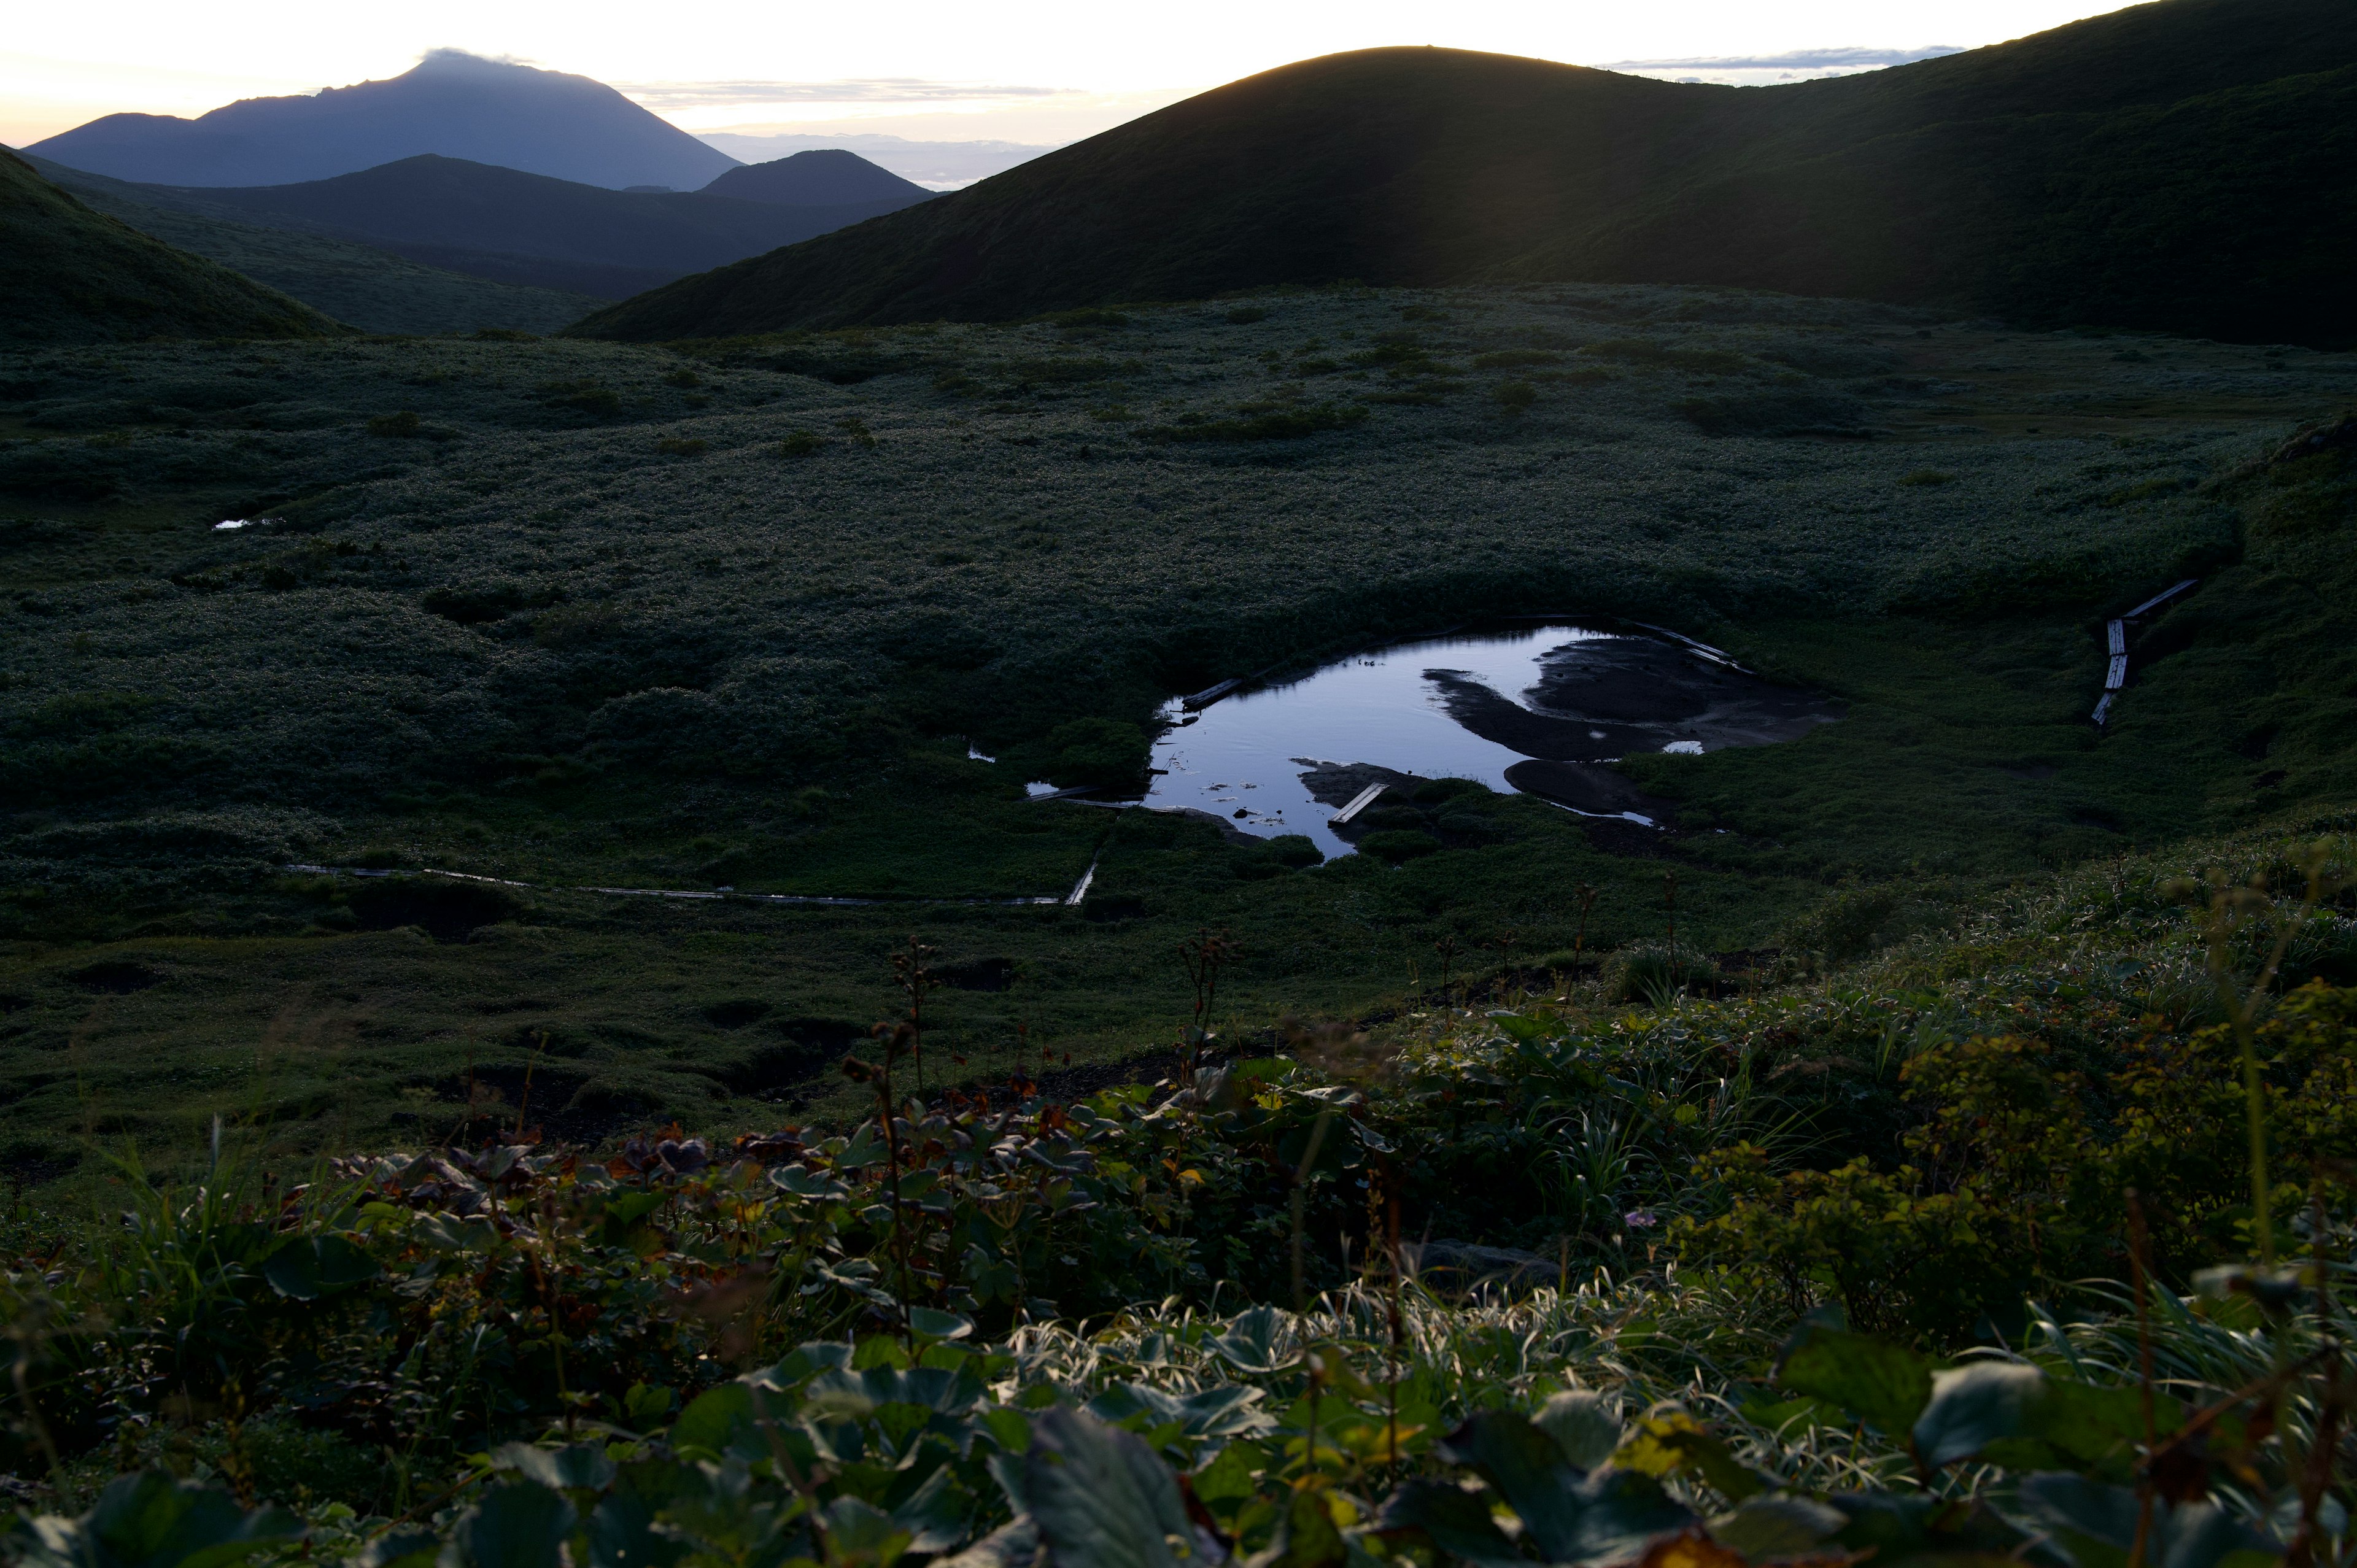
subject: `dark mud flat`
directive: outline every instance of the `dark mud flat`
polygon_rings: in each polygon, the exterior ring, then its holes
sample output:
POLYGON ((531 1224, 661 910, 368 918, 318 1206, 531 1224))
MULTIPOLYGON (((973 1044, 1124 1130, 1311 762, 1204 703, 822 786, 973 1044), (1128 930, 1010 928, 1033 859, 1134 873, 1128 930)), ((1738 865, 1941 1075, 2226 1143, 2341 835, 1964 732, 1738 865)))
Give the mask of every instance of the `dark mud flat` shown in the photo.
MULTIPOLYGON (((1704 751, 1785 742, 1842 716, 1841 704, 1812 693, 1780 686, 1686 646, 1641 636, 1609 636, 1572 640, 1540 656, 1538 679, 1519 702, 1457 671, 1437 668, 1425 671, 1451 717, 1469 732, 1534 759, 1552 762, 1598 762, 1641 751, 1704 751)), ((1557 800, 1557 794, 1522 784, 1515 767, 1506 772, 1514 786, 1557 800)))
POLYGON ((1365 763, 1333 763, 1298 757, 1293 760, 1303 768, 1298 777, 1310 797, 1320 804, 1339 810, 1371 785, 1381 783, 1404 795, 1432 780, 1426 777, 1365 763))
POLYGON ((1326 830, 1354 850, 1360 839, 1372 830, 1375 814, 1383 806, 1407 803, 1417 787, 1432 781, 1423 777, 1366 763, 1341 764, 1320 762, 1308 758, 1294 758, 1303 768, 1298 779, 1311 799, 1319 804, 1338 811, 1367 788, 1379 782, 1388 787, 1385 794, 1349 823, 1326 822, 1326 830))
POLYGON ((1602 765, 1534 759, 1507 768, 1505 778, 1514 789, 1589 816, 1624 821, 1638 820, 1648 826, 1667 827, 1674 825, 1671 802, 1645 794, 1629 779, 1602 765))

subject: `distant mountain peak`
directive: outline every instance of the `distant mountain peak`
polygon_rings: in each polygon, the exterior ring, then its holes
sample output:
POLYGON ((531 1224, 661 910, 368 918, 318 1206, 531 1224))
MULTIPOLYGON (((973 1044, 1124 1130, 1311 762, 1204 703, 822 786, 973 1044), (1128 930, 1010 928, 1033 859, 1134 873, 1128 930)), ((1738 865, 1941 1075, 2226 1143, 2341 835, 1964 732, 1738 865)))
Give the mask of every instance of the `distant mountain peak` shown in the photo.
POLYGON ((775 205, 817 207, 893 200, 910 201, 927 199, 933 193, 845 149, 809 149, 770 162, 727 169, 703 188, 703 193, 775 205))
POLYGON ((565 74, 550 72, 512 57, 488 57, 454 48, 436 48, 425 50, 409 74, 423 72, 436 74, 492 74, 513 70, 533 70, 550 74, 565 74))
POLYGON ((421 155, 439 155, 617 189, 639 184, 694 190, 737 163, 591 78, 438 47, 401 75, 301 95, 241 100, 193 119, 131 114, 108 115, 27 148, 71 168, 135 182, 188 187, 259 187, 329 178, 421 155))

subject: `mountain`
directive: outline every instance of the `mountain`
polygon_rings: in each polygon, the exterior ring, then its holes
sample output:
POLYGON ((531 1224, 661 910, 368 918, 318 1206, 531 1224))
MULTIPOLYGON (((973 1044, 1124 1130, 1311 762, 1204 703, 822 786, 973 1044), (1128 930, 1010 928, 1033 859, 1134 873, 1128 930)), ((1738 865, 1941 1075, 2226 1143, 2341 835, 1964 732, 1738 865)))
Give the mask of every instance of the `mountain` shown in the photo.
POLYGON ((653 339, 934 318, 1006 319, 1082 306, 1344 280, 1426 285, 1482 279, 1704 284, 1969 308, 2029 324, 2134 327, 2216 338, 2327 344, 2357 340, 2357 293, 2345 286, 2357 244, 2357 6, 2347 0, 2160 0, 2013 42, 1860 75, 1760 90, 1679 84, 1529 59, 1432 48, 1376 49, 1305 61, 1215 90, 887 220, 684 281, 587 318, 577 332, 653 339))
POLYGON ((912 203, 935 194, 845 149, 819 149, 801 152, 771 162, 729 168, 702 188, 701 194, 786 206, 835 206, 897 200, 912 203))
POLYGON ((363 243, 240 220, 231 209, 176 195, 169 206, 154 201, 151 188, 77 171, 37 157, 26 158, 37 173, 89 207, 178 250, 210 259, 364 332, 396 335, 431 335, 491 328, 551 333, 602 304, 595 296, 507 284, 429 266, 363 243))
POLYGON ((907 187, 913 194, 842 205, 791 207, 701 193, 630 193, 436 156, 422 156, 326 180, 247 188, 131 186, 139 200, 358 242, 436 267, 495 280, 617 299, 737 259, 770 251, 931 198, 920 188, 907 187))
POLYGON ((243 187, 315 181, 428 153, 610 188, 644 184, 694 190, 737 162, 593 80, 438 48, 401 76, 299 96, 242 100, 190 120, 146 114, 111 114, 37 144, 27 150, 71 167, 130 181, 183 186, 243 187))
POLYGON ((927 142, 873 133, 831 135, 788 133, 759 134, 716 132, 704 134, 698 138, 745 163, 773 161, 796 151, 825 149, 847 149, 905 178, 936 188, 964 185, 996 174, 1048 152, 1063 144, 1032 145, 996 140, 927 142))
POLYGON ((0 315, 0 340, 12 344, 90 342, 157 338, 278 338, 326 336, 346 330, 316 311, 210 261, 172 249, 89 207, 44 180, 25 161, 0 148, 0 295, 8 306, 0 315))

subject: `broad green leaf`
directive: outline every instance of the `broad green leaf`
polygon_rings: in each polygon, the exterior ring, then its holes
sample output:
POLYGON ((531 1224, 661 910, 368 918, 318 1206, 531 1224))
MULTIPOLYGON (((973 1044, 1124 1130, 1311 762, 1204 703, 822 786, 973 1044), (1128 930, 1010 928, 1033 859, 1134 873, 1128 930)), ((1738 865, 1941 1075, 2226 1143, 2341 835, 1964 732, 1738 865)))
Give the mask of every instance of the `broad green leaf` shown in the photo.
MULTIPOLYGON (((2044 1473, 2026 1478, 2017 1494, 2023 1511, 2050 1532, 2080 1568, 2125 1568, 2134 1548, 2139 1506, 2135 1491, 2065 1473, 2044 1473)), ((2174 1506, 2156 1503, 2146 1560, 2156 1568, 2261 1568, 2282 1557, 2283 1546, 2248 1528, 2207 1501, 2174 1506)))
POLYGON ((1265 1458, 1253 1444, 1231 1443, 1209 1463, 1189 1477, 1193 1495, 1215 1515, 1226 1520, 1237 1504, 1258 1494, 1256 1473, 1265 1466, 1265 1458))
POLYGON ((1448 1482, 1410 1478, 1385 1500, 1372 1530, 1384 1537, 1420 1532, 1435 1547, 1455 1558, 1482 1565, 1526 1563, 1498 1527, 1484 1499, 1448 1482))
POLYGON ((1039 1552, 1039 1538, 1036 1521, 1026 1516, 1013 1520, 953 1556, 936 1559, 930 1568, 1030 1568, 1039 1552))
POLYGON ((587 1530, 592 1568, 669 1568, 691 1550, 690 1543, 673 1532, 656 1530, 653 1512, 645 1499, 633 1492, 618 1492, 602 1498, 589 1518, 587 1530))
POLYGON ((659 1423, 673 1408, 676 1397, 672 1388, 640 1383, 632 1385, 624 1395, 622 1402, 625 1418, 638 1427, 643 1428, 659 1423))
POLYGON ((1927 1403, 1932 1392, 1931 1365, 1913 1351, 1816 1323, 1804 1323, 1786 1346, 1777 1375, 1781 1387, 1830 1402, 1889 1437, 1905 1438, 1927 1403))
POLYGON ((1979 1361, 1933 1374, 1931 1398, 1912 1427, 1911 1441, 1923 1464, 1937 1468, 1973 1456, 1991 1443, 2019 1436, 2031 1430, 2048 1380, 2037 1367, 1992 1361, 1979 1361))
POLYGON ((1021 1412, 1001 1406, 994 1406, 978 1412, 977 1418, 981 1430, 1001 1449, 1018 1455, 1028 1450, 1030 1437, 1030 1424, 1021 1412))
POLYGON ((785 1391, 796 1389, 822 1371, 848 1369, 854 1355, 853 1346, 843 1342, 820 1341, 802 1344, 772 1367, 748 1375, 748 1380, 771 1391, 785 1391))
POLYGON ((1245 1385, 1225 1384, 1202 1390, 1180 1402, 1180 1418, 1189 1435, 1200 1439, 1216 1439, 1265 1432, 1274 1424, 1273 1418, 1256 1408, 1263 1397, 1262 1390, 1245 1385))
POLYGON ((1938 1499, 1921 1496, 1877 1492, 1833 1494, 1819 1499, 1846 1516, 1847 1522, 1835 1538, 1839 1545, 1856 1552, 1871 1552, 1875 1564, 1897 1564, 1932 1556, 1946 1568, 1975 1568, 1972 1558, 2001 1559, 2024 1548, 2029 1538, 2023 1530, 1981 1503, 1938 1499))
POLYGON ((454 1524, 451 1536, 465 1563, 474 1568, 559 1568, 561 1547, 575 1527, 577 1516, 572 1504, 560 1493, 532 1480, 517 1480, 492 1486, 454 1524))
POLYGON ((882 1164, 888 1157, 889 1152, 887 1142, 877 1131, 876 1123, 872 1121, 860 1124, 849 1144, 834 1159, 837 1169, 859 1169, 871 1165, 882 1164))
POLYGON ((559 1490, 602 1490, 615 1479, 616 1465, 602 1446, 592 1444, 578 1444, 554 1450, 512 1442, 493 1452, 493 1462, 500 1467, 513 1469, 525 1478, 559 1490))
POLYGON ((619 1192, 608 1197, 601 1209, 602 1217, 611 1233, 620 1233, 659 1209, 665 1200, 663 1194, 646 1190, 619 1192))
POLYGON ((987 1455, 985 1466, 1007 1500, 1010 1510, 1018 1515, 1028 1515, 1029 1511, 1026 1460, 1023 1450, 1003 1450, 987 1455))
POLYGON ((856 1497, 840 1497, 826 1508, 823 1517, 826 1533, 827 1559, 830 1568, 888 1568, 910 1545, 912 1533, 888 1514, 856 1497))
MULTIPOLYGON (((2103 1387, 2050 1378, 2033 1414, 2033 1434, 2055 1454, 2051 1465, 2094 1473, 2117 1482, 2130 1479, 2145 1428, 2141 1391, 2133 1387, 2103 1387)), ((2182 1402, 2163 1391, 2153 1395, 2153 1418, 2156 1433, 2164 1435, 2179 1431, 2186 1419, 2182 1402)))
POLYGON ((1442 1456, 1477 1469, 1523 1520, 1529 1540, 1547 1561, 1560 1563, 1631 1552, 1646 1540, 1692 1523, 1695 1516, 1666 1495, 1653 1477, 1610 1467, 1583 1477, 1567 1465, 1555 1441, 1519 1413, 1486 1411, 1472 1417, 1443 1443, 1442 1456))
POLYGON ((1173 1542, 1192 1560, 1194 1534, 1172 1473, 1139 1437, 1060 1405, 1043 1412, 1035 1423, 1033 1445, 1026 1460, 1024 1487, 1041 1535, 1059 1568, 1178 1568, 1180 1560, 1173 1542))
POLYGON ((896 1525, 909 1533, 909 1550, 931 1553, 942 1552, 965 1540, 965 1521, 971 1502, 957 1486, 951 1466, 942 1465, 907 1498, 889 1509, 896 1525))
POLYGON ((490 1251, 498 1250, 503 1240, 488 1218, 479 1215, 464 1218, 438 1212, 421 1216, 413 1226, 412 1237, 432 1249, 444 1251, 490 1251))
POLYGON ((1548 1031, 1546 1023, 1509 1012, 1496 1011, 1488 1015, 1488 1022, 1518 1044, 1531 1043, 1544 1037, 1548 1031))
POLYGON ((1609 1460, 1622 1440, 1622 1423, 1611 1402, 1593 1390, 1577 1389, 1560 1391, 1548 1399, 1534 1419, 1562 1451, 1567 1462, 1580 1470, 1592 1470, 1609 1460))
POLYGON ((683 1452, 694 1450, 714 1458, 725 1454, 741 1439, 759 1431, 752 1389, 745 1383, 733 1381, 710 1389, 690 1402, 672 1429, 671 1438, 673 1447, 683 1452))
POLYGON ((264 1277, 279 1295, 291 1299, 308 1301, 333 1294, 374 1279, 382 1272, 368 1252, 340 1235, 291 1238, 272 1252, 263 1264, 264 1277))
POLYGON ((168 1472, 154 1467, 119 1477, 102 1490, 91 1511, 79 1521, 40 1520, 36 1525, 55 1525, 59 1540, 77 1539, 85 1550, 73 1553, 76 1561, 113 1562, 132 1568, 220 1568, 273 1545, 299 1539, 305 1533, 300 1522, 274 1507, 249 1513, 223 1488, 175 1479, 168 1472))
POLYGON ((1351 1557, 1350 1548, 1340 1531, 1336 1498, 1328 1487, 1324 1476, 1311 1476, 1295 1483, 1286 1500, 1275 1538, 1268 1548, 1247 1560, 1246 1568, 1340 1568, 1351 1557))
POLYGON ((1631 1423, 1611 1460, 1615 1465, 1658 1479, 1681 1470, 1695 1470, 1730 1501, 1738 1501, 1779 1486, 1777 1480, 1744 1466, 1721 1440, 1706 1431, 1688 1411, 1672 1402, 1656 1406, 1631 1423))
POLYGON ((800 1165, 791 1165, 771 1168, 768 1174, 769 1181, 782 1191, 796 1197, 815 1200, 835 1200, 849 1197, 849 1187, 827 1173, 812 1171, 800 1165))
POLYGON ((1753 1559, 1794 1556, 1807 1552, 1847 1526, 1847 1517, 1831 1506, 1805 1498, 1780 1494, 1749 1497, 1737 1509, 1710 1521, 1710 1533, 1721 1544, 1753 1559))
POLYGON ((361 1568, 434 1568, 442 1545, 439 1537, 430 1529, 412 1526, 396 1529, 369 1541, 353 1562, 361 1568))
POLYGON ((954 1340, 965 1338, 974 1331, 971 1319, 958 1315, 925 1307, 911 1307, 908 1310, 910 1331, 919 1337, 931 1340, 954 1340))
POLYGON ((1287 1335, 1284 1316, 1274 1308, 1263 1305, 1237 1316, 1225 1333, 1206 1340, 1207 1346, 1243 1373, 1265 1376, 1295 1363, 1299 1352, 1283 1344, 1287 1335))

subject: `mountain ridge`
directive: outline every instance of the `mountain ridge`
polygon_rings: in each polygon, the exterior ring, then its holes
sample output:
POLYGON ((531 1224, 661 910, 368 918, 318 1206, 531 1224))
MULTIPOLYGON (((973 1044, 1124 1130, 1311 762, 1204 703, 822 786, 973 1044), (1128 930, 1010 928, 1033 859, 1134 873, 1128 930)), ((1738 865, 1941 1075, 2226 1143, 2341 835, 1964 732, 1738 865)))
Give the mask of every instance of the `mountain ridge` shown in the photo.
POLYGON ((1420 287, 1471 281, 1695 283, 1964 308, 2037 324, 2136 327, 2214 337, 2320 343, 2357 339, 2357 309, 2340 285, 2357 243, 2356 8, 2341 0, 2159 0, 2022 39, 1869 73, 1762 90, 1679 84, 1512 57, 1431 48, 1374 49, 1299 62, 1214 90, 886 220, 682 281, 577 323, 580 333, 645 340, 946 318, 1007 319, 1073 307, 1350 280, 1420 287))
POLYGON ((838 206, 791 207, 696 192, 630 193, 436 155, 421 156, 325 180, 253 188, 130 186, 135 199, 364 243, 431 266, 503 282, 617 298, 931 199, 919 187, 913 196, 838 206))
POLYGON ((417 335, 495 329, 551 332, 600 306, 611 295, 595 296, 500 282, 423 263, 376 246, 311 231, 259 224, 228 209, 199 200, 160 201, 152 188, 85 173, 35 156, 24 158, 37 173, 85 205, 175 249, 206 258, 311 306, 334 319, 375 334, 417 335))

